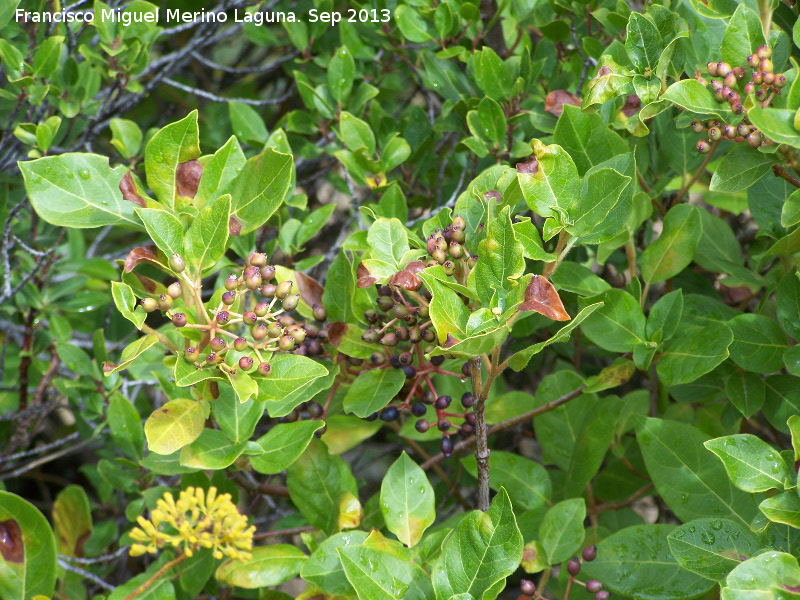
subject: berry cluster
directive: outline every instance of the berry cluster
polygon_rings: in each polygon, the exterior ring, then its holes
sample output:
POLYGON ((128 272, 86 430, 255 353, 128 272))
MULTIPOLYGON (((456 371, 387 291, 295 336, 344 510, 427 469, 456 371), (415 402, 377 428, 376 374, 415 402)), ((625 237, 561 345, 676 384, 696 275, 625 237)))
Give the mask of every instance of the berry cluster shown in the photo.
MULTIPOLYGON (((728 62, 708 62, 707 67, 709 75, 721 79, 711 79, 710 86, 718 103, 728 103, 733 113, 739 115, 744 114, 744 106, 742 102, 742 94, 754 96, 756 102, 763 107, 768 106, 772 99, 787 84, 786 75, 773 73, 774 65, 770 59, 772 51, 767 45, 761 45, 756 53, 747 57, 745 65, 732 67, 728 62), (748 67, 751 71, 751 81, 745 82, 748 67)), ((697 151, 705 154, 711 150, 712 144, 723 139, 741 143, 746 141, 753 148, 772 143, 756 128, 751 125, 745 116, 744 123, 737 125, 727 124, 717 120, 707 122, 693 121, 690 127, 697 133, 706 132, 707 138, 699 140, 696 147, 697 151)), ((704 85, 710 85, 697 71, 694 77, 704 85)))
MULTIPOLYGON (((165 314, 176 328, 200 330, 203 334, 197 346, 188 344, 183 353, 184 359, 199 369, 207 367, 215 368, 234 376, 237 369, 263 376, 269 375, 272 366, 263 359, 262 353, 291 352, 307 355, 321 355, 324 351, 323 345, 327 338, 327 333, 322 327, 312 322, 300 322, 288 314, 298 307, 300 296, 292 293, 293 281, 276 282, 276 267, 269 264, 265 254, 254 252, 246 260, 241 273, 231 273, 224 282, 225 291, 221 295, 218 307, 209 313, 199 296, 199 291, 187 277, 183 283, 176 281, 167 288, 167 293, 155 298, 144 298, 140 304, 147 314, 158 310, 165 314), (197 323, 190 323, 183 300, 184 295, 192 300, 197 313, 197 323)), ((185 267, 184 261, 175 254, 170 261, 171 268, 182 277, 185 267)), ((326 320, 325 309, 315 304, 312 308, 314 320, 321 322, 326 320)))
MULTIPOLYGON (((397 398, 380 412, 369 415, 368 420, 380 419, 386 422, 396 421, 403 412, 418 417, 415 427, 421 434, 436 426, 442 433, 441 450, 445 456, 451 456, 454 446, 451 436, 457 433, 467 436, 474 432, 475 416, 471 411, 474 400, 472 392, 465 392, 460 399, 462 410, 456 412, 451 410, 452 396, 437 393, 431 378, 434 374, 457 377, 462 381, 470 376, 469 364, 465 362, 459 374, 442 369, 445 358, 440 355, 426 360, 425 355, 435 350, 436 335, 429 319, 429 303, 432 295, 423 288, 419 273, 427 267, 440 265, 448 276, 463 284, 479 258, 464 248, 466 222, 458 215, 447 228, 436 230, 427 240, 428 261, 424 262, 420 260, 412 261, 390 278, 386 285, 377 284, 377 307, 364 312, 364 318, 371 325, 362 335, 363 340, 370 343, 379 343, 386 348, 381 352, 375 352, 366 360, 349 357, 342 357, 350 371, 359 372, 366 368, 395 368, 403 371, 407 380, 397 398), (461 427, 453 427, 452 418, 464 419, 461 427), (434 408, 434 418, 426 418, 430 407, 434 408)), ((363 275, 362 281, 369 281, 368 275, 363 275)))
MULTIPOLYGON (((595 595, 595 600, 608 600, 610 593, 604 589, 604 584, 597 580, 591 579, 583 582, 576 579, 581 570, 582 562, 591 562, 595 560, 597 556, 597 548, 593 545, 583 549, 581 558, 575 557, 569 560, 566 567, 569 575, 569 580, 565 595, 565 599, 568 597, 570 588, 573 582, 586 588, 587 592, 591 593, 595 595)), ((519 600, 529 600, 534 597, 538 600, 543 600, 543 597, 537 592, 535 584, 531 580, 524 579, 520 581, 520 588, 522 595, 519 600)))

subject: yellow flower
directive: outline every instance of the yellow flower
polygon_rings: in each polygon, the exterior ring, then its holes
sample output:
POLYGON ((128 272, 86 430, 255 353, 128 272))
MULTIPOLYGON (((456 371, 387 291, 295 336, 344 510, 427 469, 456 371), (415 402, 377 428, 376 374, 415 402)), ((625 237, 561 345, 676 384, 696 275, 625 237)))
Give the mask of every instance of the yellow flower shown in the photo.
POLYGON ((180 493, 177 502, 169 491, 157 501, 156 508, 151 511, 150 520, 138 517, 138 525, 128 534, 136 543, 131 546, 130 556, 138 556, 148 552, 155 553, 166 544, 176 548, 180 547, 188 557, 201 548, 213 548, 213 557, 218 558, 225 556, 244 561, 250 559, 255 526, 248 526, 247 518, 239 513, 229 494, 217 494, 217 489, 212 487, 206 492, 201 488, 190 487, 180 493))

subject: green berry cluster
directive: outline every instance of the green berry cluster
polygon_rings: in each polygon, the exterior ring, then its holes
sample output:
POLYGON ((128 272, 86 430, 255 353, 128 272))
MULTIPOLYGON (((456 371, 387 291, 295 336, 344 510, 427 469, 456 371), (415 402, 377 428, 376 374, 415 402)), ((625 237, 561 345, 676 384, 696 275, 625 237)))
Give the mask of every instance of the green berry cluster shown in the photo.
MULTIPOLYGON (((708 62, 707 67, 708 75, 721 78, 708 81, 697 71, 694 78, 705 86, 710 86, 718 103, 728 103, 733 114, 740 115, 744 113, 743 95, 752 95, 755 101, 763 107, 768 106, 774 96, 778 95, 787 82, 785 75, 780 73, 774 73, 774 66, 771 60, 772 51, 766 44, 758 47, 757 52, 747 57, 746 65, 732 66, 726 62, 708 62), (748 69, 750 69, 750 81, 746 81, 748 69)), ((723 139, 740 143, 746 142, 753 148, 773 143, 745 118, 743 123, 735 125, 714 120, 704 123, 700 121, 692 121, 691 128, 697 133, 706 133, 707 139, 699 140, 696 147, 697 151, 704 154, 710 152, 713 144, 723 139)))
MULTIPOLYGON (((185 262, 176 254, 170 261, 171 268, 185 280, 170 284, 166 294, 142 299, 141 306, 148 314, 159 310, 170 319, 174 327, 185 332, 189 330, 201 330, 200 341, 194 344, 190 341, 198 335, 188 335, 182 357, 198 369, 215 368, 234 376, 238 370, 261 376, 268 376, 272 368, 264 357, 276 352, 318 355, 323 354, 327 334, 321 324, 297 319, 291 315, 299 306, 300 296, 292 293, 293 281, 276 282, 276 267, 268 263, 268 256, 255 252, 248 256, 240 272, 231 273, 224 282, 216 309, 211 310, 201 301, 200 290, 189 278, 184 277, 185 262), (190 322, 187 307, 192 307, 197 323, 190 322)), ((324 322, 327 316, 324 308, 314 304, 312 308, 314 320, 324 322)))

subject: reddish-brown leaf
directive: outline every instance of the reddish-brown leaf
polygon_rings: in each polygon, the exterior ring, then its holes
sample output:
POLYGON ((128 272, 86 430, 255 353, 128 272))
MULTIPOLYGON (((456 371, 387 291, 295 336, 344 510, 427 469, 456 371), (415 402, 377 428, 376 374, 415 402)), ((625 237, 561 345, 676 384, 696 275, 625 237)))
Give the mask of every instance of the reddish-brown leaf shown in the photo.
POLYGON ((301 272, 296 272, 296 282, 302 298, 304 300, 311 306, 316 305, 322 306, 322 296, 324 292, 323 286, 317 281, 311 277, 301 272))
POLYGON ((547 94, 545 101, 545 112, 549 112, 557 117, 560 117, 563 111, 563 107, 565 104, 579 107, 581 106, 581 99, 575 95, 565 90, 555 90, 547 94))
POLYGON ((243 226, 243 222, 235 215, 231 215, 229 218, 229 231, 230 235, 236 236, 240 235, 243 226))
POLYGON ((406 270, 402 270, 392 275, 388 283, 408 290, 415 291, 421 287, 421 279, 415 274, 406 270))
POLYGON ((533 156, 531 156, 529 161, 525 162, 520 162, 516 164, 516 169, 518 173, 531 174, 537 174, 539 169, 538 164, 538 160, 533 156))
POLYGON ((638 95, 628 95, 626 99, 626 104, 622 107, 621 111, 626 117, 630 117, 637 113, 641 108, 641 100, 638 95))
POLYGON ((410 273, 415 274, 422 272, 426 267, 426 262, 419 260, 415 260, 406 264, 404 270, 410 273))
POLYGON ((461 341, 453 337, 449 332, 446 337, 445 343, 443 345, 444 348, 449 348, 455 345, 461 341))
POLYGON ((203 167, 197 159, 178 164, 176 171, 176 185, 178 195, 193 199, 197 192, 203 171, 203 167))
POLYGON ((344 334, 348 331, 348 325, 343 322, 333 322, 328 325, 327 330, 328 334, 328 338, 330 342, 334 347, 338 347, 344 334))
POLYGON ((161 265, 158 260, 156 245, 146 245, 132 249, 125 260, 125 272, 128 273, 132 271, 139 262, 148 262, 157 266, 161 265))
POLYGON ((357 270, 357 288, 370 288, 373 284, 377 283, 378 279, 370 274, 370 273, 363 263, 359 263, 357 270))
POLYGON ((0 523, 0 552, 5 562, 24 563, 24 546, 19 525, 13 518, 0 523))
POLYGON ((139 194, 130 171, 124 175, 119 184, 119 188, 124 199, 136 203, 142 208, 146 208, 146 200, 141 196, 139 194))
POLYGON ((158 289, 158 284, 152 279, 142 275, 138 273, 133 273, 138 279, 144 289, 150 294, 154 294, 158 289))
POLYGON ((488 201, 488 200, 492 199, 499 203, 502 201, 502 194, 497 190, 490 190, 484 194, 484 198, 488 201))
POLYGON ((556 321, 564 321, 572 319, 566 311, 560 298, 557 292, 553 286, 545 277, 534 274, 530 282, 525 291, 525 299, 518 309, 520 311, 534 311, 556 321))

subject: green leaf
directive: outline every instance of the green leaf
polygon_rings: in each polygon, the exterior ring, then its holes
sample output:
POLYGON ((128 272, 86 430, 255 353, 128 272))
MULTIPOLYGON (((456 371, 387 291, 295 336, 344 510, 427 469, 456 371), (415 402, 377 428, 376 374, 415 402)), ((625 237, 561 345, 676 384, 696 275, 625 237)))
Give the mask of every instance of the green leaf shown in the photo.
POLYGON ((466 325, 469 318, 469 311, 456 292, 441 283, 431 275, 423 272, 418 274, 432 295, 432 299, 429 306, 430 317, 441 344, 445 343, 449 335, 458 340, 465 338, 466 325))
POLYGON ((585 113, 578 107, 564 104, 562 113, 558 120, 553 135, 554 142, 563 148, 575 162, 578 172, 582 176, 591 168, 600 164, 619 154, 629 153, 629 146, 622 137, 607 126, 600 115, 596 113, 585 113))
POLYGON ((435 493, 424 472, 404 451, 387 471, 381 484, 380 501, 381 509, 387 528, 403 543, 408 547, 413 547, 419 542, 424 532, 435 520, 435 493))
POLYGON ((483 138, 495 147, 500 147, 506 139, 507 133, 507 122, 503 110, 497 102, 490 98, 486 97, 480 101, 477 109, 474 113, 477 117, 477 128, 470 127, 472 134, 480 138, 483 138))
POLYGON ((155 133, 148 143, 145 149, 145 170, 147 174, 147 183, 158 199, 171 209, 175 208, 178 195, 176 179, 176 172, 179 165, 198 158, 201 153, 199 144, 198 113, 195 109, 181 120, 166 126, 155 133))
POLYGON ((800 279, 795 272, 790 272, 782 277, 776 292, 776 299, 777 319, 783 329, 794 339, 800 341, 800 279))
POLYGON ((311 213, 306 217, 297 231, 295 238, 295 242, 298 247, 302 247, 325 225, 336 208, 336 204, 332 203, 321 207, 311 213))
MULTIPOLYGON (((513 453, 498 451, 492 451, 490 461, 490 487, 498 492, 502 488, 506 490, 513 505, 519 509, 534 509, 545 505, 550 499, 552 492, 552 486, 548 472, 541 464, 513 453)), ((477 463, 474 455, 469 455, 461 460, 465 468, 472 476, 477 478, 477 463)))
POLYGON ((132 459, 139 460, 143 458, 145 437, 140 415, 134 405, 120 394, 114 394, 109 401, 107 414, 110 431, 112 439, 122 452, 132 459))
POLYGON ((583 522, 586 516, 585 501, 581 498, 573 498, 559 503, 548 510, 539 528, 539 541, 546 552, 550 564, 554 565, 570 559, 579 550, 584 538, 584 531, 583 522))
POLYGON ((31 203, 41 218, 54 225, 76 228, 91 228, 112 225, 138 227, 138 222, 134 215, 135 203, 123 199, 119 186, 128 169, 122 165, 112 169, 106 157, 81 153, 70 153, 19 163, 31 203))
POLYGON ((745 600, 763 598, 770 600, 786 593, 786 589, 800 585, 800 567, 796 558, 789 554, 770 550, 743 562, 729 574, 721 591, 721 600, 745 600))
POLYGON ((55 538, 48 522, 39 510, 21 497, 5 491, 0 491, 0 520, 3 536, 3 552, 0 556, 0 596, 9 600, 26 600, 37 595, 49 597, 53 594, 58 570, 57 563, 55 538))
POLYGON ((273 545, 261 546, 253 548, 251 558, 245 561, 229 559, 222 563, 216 570, 215 577, 219 583, 246 589, 256 589, 271 586, 279 585, 293 578, 298 575, 307 557, 299 548, 285 544, 275 544, 273 545))
POLYGON ((725 392, 731 402, 742 414, 745 418, 749 418, 760 410, 765 402, 766 394, 766 387, 763 379, 756 374, 737 370, 729 375, 725 382, 725 392))
POLYGON ((517 284, 516 280, 523 275, 525 268, 522 243, 516 239, 510 216, 511 212, 510 207, 505 207, 499 215, 488 224, 486 237, 479 244, 478 252, 481 259, 470 273, 468 287, 474 287, 482 304, 487 307, 491 306, 492 298, 496 293, 504 290, 508 292, 517 284))
POLYGON ((485 95, 494 100, 500 102, 507 99, 511 93, 514 82, 503 61, 491 47, 485 45, 479 52, 475 52, 472 56, 475 81, 485 95))
POLYGON ((376 149, 376 143, 375 136, 369 124, 364 121, 345 111, 340 114, 340 131, 342 139, 347 149, 354 152, 365 147, 368 156, 372 158, 376 149))
POLYGON ((52 513, 58 553, 64 555, 72 557, 78 552, 82 552, 84 543, 92 532, 92 520, 90 504, 86 493, 83 488, 77 485, 69 485, 58 494, 54 503, 52 513))
POLYGON ((559 215, 566 219, 565 208, 572 205, 578 198, 580 193, 580 180, 576 166, 570 154, 561 147, 557 145, 544 146, 538 139, 531 142, 538 165, 538 171, 532 174, 519 172, 517 175, 521 191, 526 202, 531 209, 542 217, 555 217, 559 215))
POLYGON ((658 239, 647 247, 641 257, 640 263, 644 281, 648 284, 658 283, 675 276, 690 264, 698 247, 702 234, 702 221, 698 208, 688 204, 681 204, 672 208, 664 218, 662 232, 658 239))
POLYGON ((523 540, 518 528, 509 497, 505 490, 501 489, 494 499, 488 512, 473 511, 463 518, 443 546, 441 554, 433 568, 432 579, 436 600, 447 600, 455 594, 466 593, 477 599, 494 598, 499 591, 496 586, 517 569, 522 558, 523 540))
POLYGON ((793 476, 778 452, 761 439, 750 434, 737 434, 709 440, 704 443, 705 447, 720 458, 733 484, 737 487, 747 492, 760 492, 783 487, 792 480, 793 476))
POLYGON ((729 357, 729 348, 733 340, 733 334, 727 324, 712 320, 706 320, 703 325, 684 325, 680 330, 680 334, 674 337, 665 344, 657 365, 657 372, 660 380, 668 386, 672 386, 689 383, 710 372, 729 357))
POLYGON ((678 527, 669 533, 668 540, 670 552, 682 567, 705 578, 717 581, 722 580, 741 562, 755 555, 760 547, 758 540, 749 529, 726 519, 698 519, 678 527))
POLYGON ((732 111, 721 107, 725 106, 717 102, 714 95, 710 90, 695 79, 685 79, 674 83, 661 95, 660 99, 669 101, 686 110, 703 117, 712 117, 728 123, 735 120, 732 111))
POLYGON ((742 368, 748 371, 759 373, 768 373, 779 371, 783 366, 782 356, 788 347, 785 334, 775 321, 763 315, 751 314, 742 314, 727 322, 734 335, 734 340, 730 347, 730 354, 733 361, 742 368))
POLYGON ((581 576, 600 579, 611 593, 640 600, 671 600, 675 598, 695 598, 711 590, 715 582, 684 570, 671 554, 667 537, 676 528, 672 525, 654 524, 628 527, 613 534, 597 544, 598 559, 590 563, 584 563, 581 572, 581 576))
POLYGON ((602 243, 611 240, 624 229, 632 207, 634 185, 635 165, 633 153, 623 154, 601 164, 609 168, 593 167, 587 172, 582 186, 581 197, 569 210, 574 219, 567 229, 570 234, 580 238, 580 243, 585 245, 602 243))
MULTIPOLYGON (((381 155, 381 162, 384 173, 389 172, 407 160, 411 154, 411 147, 405 139, 401 137, 392 137, 384 146, 381 155)), ((401 220, 405 220, 407 216, 407 209, 403 198, 402 207, 401 220)), ((382 201, 388 197, 385 192, 381 198, 382 201)))
POLYGON ((179 579, 181 587, 191 598, 200 595, 205 585, 212 575, 214 566, 216 561, 213 557, 211 549, 205 548, 194 552, 193 556, 186 560, 181 566, 180 578, 179 579))
POLYGON ((141 148, 143 137, 141 130, 135 122, 127 119, 115 118, 110 120, 110 128, 113 134, 111 143, 114 147, 125 159, 129 160, 137 156, 141 148))
POLYGON ((222 431, 215 429, 204 428, 198 438, 181 449, 180 461, 182 465, 200 469, 215 470, 224 469, 230 466, 242 453, 246 445, 244 442, 236 444, 232 443, 222 431))
POLYGON ((217 199, 213 205, 205 207, 186 232, 184 243, 184 257, 188 264, 192 264, 198 274, 214 266, 222 257, 226 249, 229 235, 229 219, 231 215, 231 196, 226 194, 217 199))
POLYGON ((749 55, 755 53, 758 47, 765 44, 760 15, 744 4, 740 4, 736 9, 725 30, 720 48, 723 60, 731 64, 742 64, 749 55))
POLYGON ((540 352, 546 347, 554 343, 563 342, 568 339, 571 332, 596 310, 603 306, 603 302, 597 302, 580 310, 579 314, 572 319, 567 325, 558 330, 558 332, 546 341, 540 342, 514 354, 509 359, 509 365, 513 370, 518 371, 522 370, 528 363, 532 357, 540 352))
POLYGON ((785 524, 795 529, 800 528, 800 499, 795 489, 790 491, 778 494, 761 502, 759 509, 770 521, 785 524))
POLYGON ((401 369, 375 369, 366 371, 358 376, 349 388, 343 402, 345 411, 354 413, 358 417, 364 418, 384 408, 401 389, 406 380, 405 375, 401 369))
POLYGON ((269 361, 272 368, 268 377, 258 379, 259 392, 257 400, 271 402, 283 401, 292 393, 319 378, 328 374, 325 367, 307 357, 293 354, 277 354, 269 361))
POLYGON ((158 248, 169 258, 176 254, 182 257, 185 234, 183 225, 180 220, 169 211, 156 209, 143 208, 136 206, 135 211, 143 223, 149 235, 158 248))
POLYGON ((112 297, 117 309, 124 317, 135 325, 140 330, 146 319, 146 314, 142 308, 137 305, 136 298, 132 289, 129 285, 119 282, 111 282, 112 297))
POLYGON ((278 152, 272 148, 266 148, 263 152, 247 160, 236 176, 222 191, 230 193, 232 199, 231 208, 231 217, 235 217, 241 224, 240 235, 244 235, 263 225, 282 204, 291 186, 294 167, 292 155, 278 152))
POLYGON ((203 431, 206 415, 201 403, 187 399, 175 399, 153 412, 147 420, 144 427, 145 434, 147 438, 149 450, 157 454, 167 455, 172 453, 197 439, 203 431))
POLYGON ((763 109, 757 104, 747 110, 748 118, 755 127, 756 127, 768 137, 775 142, 788 144, 795 147, 800 147, 800 134, 794 128, 795 110, 774 108, 763 109))
POLYGON ((227 386, 220 386, 220 396, 211 405, 212 415, 222 431, 234 442, 243 442, 248 440, 252 435, 259 420, 264 412, 264 404, 251 398, 245 402, 240 402, 235 392, 227 386))
POLYGON ((799 223, 800 223, 800 190, 795 190, 786 200, 782 208, 781 215, 781 225, 784 227, 790 227, 799 223))
POLYGON ((266 434, 254 442, 263 448, 263 454, 250 456, 250 463, 256 471, 266 474, 275 474, 286 470, 306 449, 314 437, 314 433, 324 425, 323 421, 311 420, 277 424, 266 434))
POLYGON ((699 518, 726 518, 747 528, 757 511, 754 497, 733 488, 723 466, 719 462, 709 461, 703 444, 709 439, 706 434, 689 425, 667 420, 647 418, 637 430, 637 437, 648 472, 659 494, 677 517, 686 522, 699 518))
POLYGON ((430 578, 421 567, 387 552, 363 546, 343 547, 337 548, 344 571, 350 583, 357 593, 359 600, 386 600, 390 599, 401 600, 428 600, 432 595, 430 578))
POLYGON ((631 61, 640 73, 647 75, 655 70, 661 55, 664 50, 664 42, 661 35, 653 22, 644 15, 636 12, 631 12, 628 23, 625 47, 631 61))
POLYGON ((341 46, 333 55, 328 66, 327 75, 328 86, 334 99, 338 102, 343 103, 349 98, 356 72, 354 58, 347 46, 341 46))
POLYGON ((602 348, 614 352, 631 352, 636 344, 645 341, 645 330, 646 320, 638 301, 625 291, 617 289, 612 289, 598 295, 579 299, 579 306, 582 310, 589 305, 597 303, 602 303, 582 325, 582 330, 587 338, 602 348))
POLYGON ((340 509, 340 501, 345 493, 350 493, 353 497, 357 497, 356 483, 348 465, 340 457, 330 455, 325 444, 318 440, 313 440, 305 451, 287 470, 287 484, 292 501, 306 518, 311 525, 329 534, 337 532, 340 509))
POLYGON ((216 199, 237 176, 246 164, 246 159, 235 136, 231 136, 219 150, 203 162, 203 172, 194 201, 195 207, 201 209, 208 203, 216 199))
POLYGON ((367 242, 370 248, 370 255, 372 259, 379 260, 388 264, 395 270, 399 270, 406 265, 400 264, 403 257, 409 250, 408 236, 404 225, 396 218, 389 219, 379 218, 371 225, 367 237, 367 242))
POLYGON ((252 107, 246 104, 236 101, 232 101, 228 103, 229 114, 234 135, 240 140, 252 146, 263 146, 267 141, 269 135, 261 115, 252 107))
POLYGON ((322 297, 324 306, 328 314, 328 319, 332 322, 356 323, 358 319, 354 305, 354 296, 357 292, 354 266, 344 251, 340 251, 330 266, 325 283, 325 290, 322 297))
POLYGON ((708 190, 722 192, 738 192, 749 188, 770 171, 775 159, 772 155, 759 152, 747 145, 736 147, 722 159, 714 172, 708 190))
POLYGON ((404 38, 412 42, 419 43, 424 43, 434 41, 436 37, 430 22, 422 17, 413 6, 401 4, 395 10, 394 16, 398 26, 404 38))
POLYGON ((326 593, 344 596, 354 596, 356 593, 346 576, 338 552, 338 548, 350 546, 355 547, 361 546, 367 538, 367 533, 355 530, 336 534, 324 540, 313 552, 307 561, 303 564, 300 575, 306 581, 318 587, 326 593))

